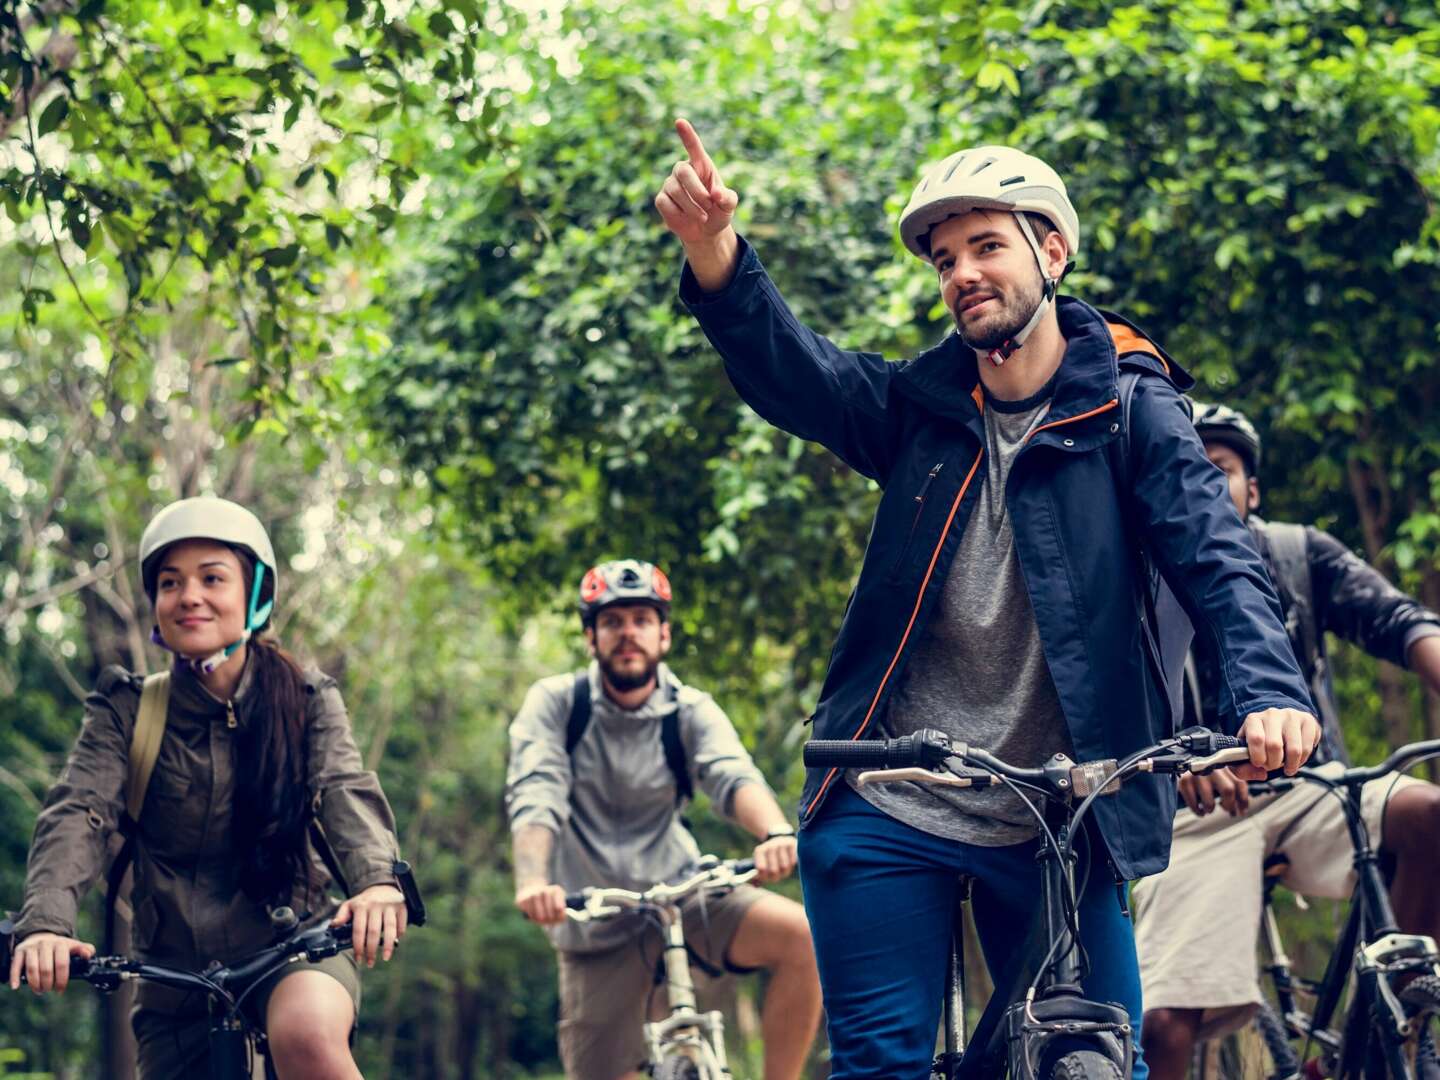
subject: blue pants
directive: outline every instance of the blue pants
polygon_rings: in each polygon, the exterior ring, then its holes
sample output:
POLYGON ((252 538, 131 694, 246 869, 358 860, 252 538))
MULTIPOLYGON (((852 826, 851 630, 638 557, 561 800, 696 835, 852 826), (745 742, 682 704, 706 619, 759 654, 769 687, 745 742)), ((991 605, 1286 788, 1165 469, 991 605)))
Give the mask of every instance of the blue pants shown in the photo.
MULTIPOLYGON (((987 966, 992 973, 1005 972, 1024 946, 1041 895, 1036 842, 998 848, 969 845, 939 838, 901 823, 871 806, 841 782, 837 782, 818 818, 800 833, 799 854, 805 906, 814 939, 832 1052, 831 1079, 928 1080, 942 1005, 959 876, 974 877, 971 906, 987 966)), ((1149 1071, 1139 1056, 1141 989, 1131 925, 1103 858, 1097 858, 1080 904, 1081 937, 1092 967, 1083 985, 1087 998, 1123 1004, 1131 1017, 1136 1055, 1133 1080, 1145 1080, 1149 1071)))

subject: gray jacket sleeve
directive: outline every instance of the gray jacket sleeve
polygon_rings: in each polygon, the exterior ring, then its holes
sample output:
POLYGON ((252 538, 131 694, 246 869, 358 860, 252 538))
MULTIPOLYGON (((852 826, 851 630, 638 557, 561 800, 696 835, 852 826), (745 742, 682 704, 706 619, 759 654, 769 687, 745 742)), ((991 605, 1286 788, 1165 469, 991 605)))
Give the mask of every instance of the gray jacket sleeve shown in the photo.
POLYGON ((79 903, 106 866, 108 841, 124 808, 124 790, 128 774, 129 741, 138 694, 129 686, 118 688, 121 681, 107 669, 99 688, 86 698, 84 725, 60 777, 47 796, 45 806, 37 820, 29 856, 23 907, 16 926, 17 938, 44 931, 73 937, 79 903), (123 714, 105 693, 113 687, 117 697, 128 694, 123 714))
POLYGON ((709 798, 716 812, 728 819, 733 818, 734 793, 748 782, 766 786, 766 782, 743 745, 729 718, 709 694, 685 686, 680 692, 679 702, 688 723, 682 724, 689 766, 696 784, 709 798))
POLYGON ((573 676, 567 674, 542 680, 531 687, 509 729, 510 750, 505 791, 505 805, 512 833, 527 825, 541 825, 560 835, 569 819, 572 774, 570 756, 565 747, 566 727, 574 693, 573 676))
POLYGON ((318 801, 318 816, 347 880, 352 896, 370 886, 395 882, 393 865, 399 854, 396 821, 375 772, 366 769, 354 738, 348 714, 335 680, 318 672, 308 672, 306 685, 310 695, 307 735, 310 759, 310 783, 318 801))

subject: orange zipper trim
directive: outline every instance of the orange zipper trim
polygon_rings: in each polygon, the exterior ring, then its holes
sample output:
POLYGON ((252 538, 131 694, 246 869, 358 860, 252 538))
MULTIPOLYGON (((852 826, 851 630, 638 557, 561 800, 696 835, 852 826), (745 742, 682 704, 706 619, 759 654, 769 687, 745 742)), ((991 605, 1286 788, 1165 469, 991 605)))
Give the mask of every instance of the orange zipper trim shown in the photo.
MULTIPOLYGON (((861 725, 851 737, 850 741, 858 740, 868 726, 883 691, 903 651, 916 619, 940 552, 953 520, 983 457, 983 448, 978 454, 954 501, 922 581, 910 619, 895 653, 877 689, 861 725)), ((816 795, 804 812, 807 817, 823 798, 839 769, 831 768, 816 795)))
POLYGON ((1117 407, 1119 403, 1117 398, 1101 406, 1078 415, 1048 423, 1036 428, 1027 438, 1027 442, 1037 434, 1048 429, 1079 421, 1117 407))

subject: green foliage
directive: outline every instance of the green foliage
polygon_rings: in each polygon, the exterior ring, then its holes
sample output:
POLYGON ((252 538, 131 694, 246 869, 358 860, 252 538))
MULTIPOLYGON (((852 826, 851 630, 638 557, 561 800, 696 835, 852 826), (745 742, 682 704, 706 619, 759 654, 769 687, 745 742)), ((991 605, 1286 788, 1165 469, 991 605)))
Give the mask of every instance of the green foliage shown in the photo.
POLYGON ((364 253, 409 205, 405 197, 417 180, 413 120, 421 107, 482 153, 486 143, 484 121, 468 104, 478 89, 473 38, 484 33, 478 10, 467 1, 421 8, 361 0, 262 0, 252 3, 130 0, 49 0, 34 4, 0 3, 0 137, 11 136, 0 149, 0 234, 22 270, 17 292, 20 315, 33 328, 65 293, 99 338, 104 358, 135 361, 146 345, 145 316, 186 309, 214 320, 225 334, 206 360, 243 366, 250 378, 241 399, 254 407, 247 426, 307 417, 296 388, 315 361, 330 354, 332 326, 347 306, 322 304, 343 249, 364 253))
MULTIPOLYGON (((433 925, 406 938, 401 961, 368 974, 360 1056, 367 1076, 497 1077, 553 1069, 554 983, 546 939, 513 911, 501 797, 507 721, 530 680, 579 662, 572 590, 587 565, 631 553, 663 562, 677 584, 675 668, 721 700, 785 801, 799 789, 798 743, 863 547, 876 493, 826 452, 773 431, 741 404, 675 292, 680 257, 650 201, 681 150, 670 121, 690 117, 742 201, 740 221, 799 317, 844 344, 901 358, 949 332, 930 271, 897 244, 893 222, 921 167, 964 143, 1013 142, 1048 158, 1067 179, 1083 220, 1083 249, 1067 289, 1139 319, 1200 379, 1203 392, 1248 409, 1267 434, 1266 511, 1325 526, 1415 587, 1440 597, 1440 379, 1435 371, 1440 17, 1422 5, 1361 5, 1348 0, 1144 0, 1134 5, 917 1, 802 4, 325 0, 56 0, 0 6, 0 557, 0 887, 13 905, 36 806, 75 734, 81 697, 104 662, 155 663, 130 553, 149 513, 174 496, 212 490, 251 503, 274 528, 283 566, 283 635, 341 678, 366 760, 379 769, 429 898, 433 925)), ((22 1048, 27 1066, 73 1076, 96 1061, 93 1000, 82 992, 54 1002, 15 997, 0 1017, 0 1045, 22 1048)), ((1365 761, 1419 726, 1419 701, 1381 686, 1379 665, 1345 647, 1334 661, 1352 752, 1365 761)), ((696 829, 707 850, 743 851, 734 830, 701 812, 696 829)))

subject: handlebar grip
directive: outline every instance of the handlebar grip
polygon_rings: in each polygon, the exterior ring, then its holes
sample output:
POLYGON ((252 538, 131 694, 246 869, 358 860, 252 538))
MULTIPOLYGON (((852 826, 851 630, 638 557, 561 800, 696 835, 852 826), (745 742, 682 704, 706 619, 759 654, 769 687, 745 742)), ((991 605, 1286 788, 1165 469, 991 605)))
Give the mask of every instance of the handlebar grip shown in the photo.
POLYGON ((407 861, 396 859, 391 866, 406 904, 408 925, 423 926, 426 921, 426 909, 410 865, 407 861))
POLYGON ((812 767, 867 768, 895 768, 923 764, 919 744, 908 735, 898 739, 884 740, 811 740, 805 744, 803 752, 804 765, 812 767))
POLYGON ((583 893, 572 893, 565 896, 565 904, 568 909, 572 909, 579 910, 584 908, 587 899, 583 893))
POLYGON ((734 874, 738 875, 750 872, 755 869, 755 863, 753 859, 735 860, 732 865, 732 870, 734 874))

